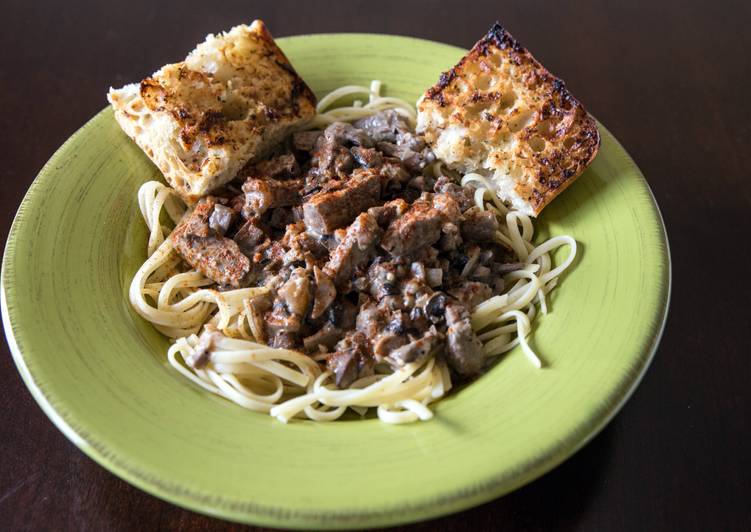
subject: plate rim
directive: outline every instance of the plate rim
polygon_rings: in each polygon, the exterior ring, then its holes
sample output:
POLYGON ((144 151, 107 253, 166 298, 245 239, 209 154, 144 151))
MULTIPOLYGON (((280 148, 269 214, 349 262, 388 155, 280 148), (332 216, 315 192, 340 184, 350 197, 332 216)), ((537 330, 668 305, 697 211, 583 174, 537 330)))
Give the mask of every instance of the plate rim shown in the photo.
MULTIPOLYGON (((397 508, 386 506, 336 511, 299 511, 284 507, 245 502, 240 505, 219 496, 207 499, 188 488, 180 487, 163 481, 135 468, 128 467, 127 460, 110 451, 105 444, 96 441, 66 418, 65 409, 58 405, 37 384, 27 364, 12 325, 6 285, 11 262, 16 252, 16 238, 21 224, 29 222, 22 219, 22 213, 51 174, 51 170, 71 142, 90 127, 105 119, 109 111, 108 105, 96 114, 66 139, 39 171, 26 192, 14 216, 5 245, 0 273, 0 312, 5 336, 15 364, 26 386, 39 406, 56 427, 79 449, 101 466, 132 485, 158 498, 186 509, 233 521, 285 528, 313 528, 324 526, 331 528, 362 527, 367 528, 413 522, 454 513, 499 497, 515 490, 550 471, 572 456, 602 431, 632 396, 651 364, 661 341, 669 312, 672 289, 672 262, 668 236, 663 216, 649 183, 636 163, 615 136, 598 120, 598 126, 615 144, 625 157, 624 165, 634 171, 649 193, 659 226, 659 239, 664 247, 659 259, 664 271, 661 287, 659 314, 649 333, 649 342, 637 373, 623 394, 607 412, 594 422, 574 445, 561 444, 547 454, 535 457, 525 472, 510 480, 504 475, 495 475, 467 485, 451 489, 439 497, 415 502, 397 508)), ((354 32, 337 32, 286 36, 276 40, 282 44, 289 40, 347 37, 375 37, 413 41, 450 48, 465 52, 463 48, 446 43, 402 35, 354 32)))

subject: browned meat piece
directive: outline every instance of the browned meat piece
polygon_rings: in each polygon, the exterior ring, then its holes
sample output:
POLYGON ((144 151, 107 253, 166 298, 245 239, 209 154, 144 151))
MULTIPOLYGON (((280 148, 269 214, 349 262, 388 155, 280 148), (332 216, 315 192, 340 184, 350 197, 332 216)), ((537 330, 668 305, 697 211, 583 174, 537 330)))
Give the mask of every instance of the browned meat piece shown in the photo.
POLYGON ((409 341, 408 337, 404 334, 397 334, 386 331, 381 334, 372 342, 374 355, 377 361, 384 360, 391 353, 408 343, 409 341))
POLYGON ((302 339, 305 352, 310 353, 320 352, 322 347, 324 352, 332 350, 338 341, 344 336, 344 332, 327 322, 324 326, 315 333, 302 339))
POLYGON ((237 244, 240 250, 247 256, 251 256, 255 248, 266 239, 266 234, 261 228, 259 222, 256 218, 250 218, 245 222, 235 234, 233 239, 237 244))
POLYGON ((398 198, 388 202, 381 206, 372 207, 368 209, 368 213, 375 218, 378 225, 385 228, 395 219, 403 215, 409 208, 409 204, 404 199, 398 198))
POLYGON ((264 268, 262 279, 269 275, 277 272, 281 268, 284 263, 284 259, 287 249, 278 241, 266 239, 254 249, 250 258, 255 266, 264 268))
POLYGON ((496 233, 499 229, 499 224, 496 215, 490 211, 482 211, 476 207, 472 207, 463 213, 463 220, 461 224, 461 229, 462 237, 466 240, 481 242, 491 242, 497 240, 496 233))
POLYGON ((352 303, 345 299, 343 300, 335 300, 324 313, 326 320, 336 327, 345 331, 353 329, 356 324, 356 318, 358 314, 358 308, 352 303))
POLYGON ((465 376, 471 376, 479 373, 484 361, 481 342, 471 328, 470 315, 466 308, 462 305, 452 301, 446 306, 447 340, 447 348, 444 353, 448 363, 458 374, 465 376))
POLYGON ((356 326, 357 330, 363 333, 367 338, 372 340, 378 336, 382 331, 387 330, 389 324, 395 316, 392 310, 383 305, 378 304, 374 301, 369 299, 361 306, 356 321, 356 326))
POLYGON ((347 175, 351 172, 355 165, 355 160, 350 150, 342 146, 333 146, 328 150, 323 152, 318 160, 318 175, 328 179, 346 179, 347 175))
POLYGON ((282 155, 255 164, 255 171, 253 175, 256 177, 264 177, 266 178, 273 177, 281 179, 289 179, 300 176, 300 167, 297 163, 295 156, 290 153, 286 153, 282 155))
POLYGON ((221 204, 217 203, 214 207, 214 209, 209 218, 209 227, 218 234, 224 236, 227 232, 233 221, 236 214, 232 209, 221 204))
POLYGON ((424 193, 423 196, 427 199, 431 199, 434 208, 443 214, 447 222, 458 223, 461 218, 461 211, 458 204, 451 196, 444 194, 436 194, 424 193))
POLYGON ((410 133, 400 135, 399 143, 379 142, 377 144, 378 149, 388 156, 398 158, 411 172, 419 172, 427 166, 435 161, 435 156, 430 149, 426 147, 425 143, 410 133))
POLYGON ((293 270, 289 278, 278 292, 278 296, 285 304, 290 314, 297 316, 304 317, 307 313, 311 300, 311 283, 306 271, 303 267, 293 270))
POLYGON ((250 262, 233 240, 225 238, 210 227, 209 221, 217 203, 216 197, 208 197, 199 201, 192 212, 177 226, 171 235, 171 239, 175 249, 190 266, 194 268, 213 281, 221 285, 239 288, 245 284, 250 268, 250 262))
POLYGON ((387 155, 399 158, 411 169, 416 170, 422 169, 425 165, 433 162, 435 157, 420 137, 414 135, 403 117, 393 110, 387 110, 356 121, 353 125, 364 130, 376 142, 377 147, 387 155))
POLYGON ((462 212, 475 205, 474 198, 474 187, 468 186, 464 187, 454 182, 449 178, 445 176, 441 176, 436 182, 434 188, 435 192, 445 194, 451 196, 458 204, 462 212))
POLYGON ((375 149, 356 146, 350 150, 356 162, 361 166, 371 168, 379 166, 383 164, 383 158, 380 152, 375 149))
POLYGON ((403 216, 391 222, 380 245, 391 254, 397 256, 409 254, 425 246, 433 245, 441 236, 441 227, 444 222, 444 215, 425 200, 417 200, 403 216))
POLYGON ((372 147, 373 142, 367 132, 348 123, 342 122, 335 122, 326 127, 316 146, 316 150, 319 151, 329 144, 340 146, 346 145, 353 146, 357 146, 372 147))
POLYGON ((259 335, 255 340, 261 343, 266 343, 267 337, 265 323, 263 318, 264 314, 271 306, 271 298, 269 294, 263 294, 252 298, 249 300, 250 314, 247 319, 252 320, 254 327, 255 325, 254 331, 257 331, 259 335))
POLYGON ((402 164, 395 160, 385 161, 385 163, 377 169, 382 181, 384 190, 401 189, 402 185, 408 182, 411 178, 410 173, 406 170, 402 164))
POLYGON ((455 224, 450 222, 443 225, 441 229, 441 236, 437 245, 440 250, 447 251, 452 251, 457 250, 463 241, 461 235, 460 228, 455 224))
POLYGON ((243 185, 242 189, 245 193, 246 202, 243 211, 244 217, 260 216, 271 208, 292 206, 300 203, 300 197, 299 192, 302 185, 302 179, 285 180, 249 178, 243 185))
POLYGON ((369 352, 368 341, 362 333, 358 332, 351 332, 342 340, 336 346, 337 351, 328 357, 327 362, 328 368, 334 373, 336 385, 340 388, 345 388, 352 384, 355 380, 372 374, 374 365, 372 357, 369 352))
POLYGON ((292 348, 296 347, 299 334, 302 328, 302 320, 299 315, 290 313, 285 303, 281 300, 276 300, 271 311, 265 313, 264 320, 266 331, 266 335, 270 343, 273 347, 292 348))
POLYGON ((377 204, 380 198, 380 181, 378 177, 372 170, 360 169, 354 171, 350 180, 346 184, 344 188, 333 192, 321 192, 314 195, 303 204, 304 220, 308 230, 320 234, 331 234, 337 229, 348 225, 360 213, 377 204))
POLYGON ((433 179, 427 176, 422 175, 418 175, 410 180, 407 185, 408 187, 413 188, 422 192, 427 192, 433 190, 434 183, 433 179))
POLYGON ((409 363, 421 361, 436 351, 444 342, 444 336, 435 329, 435 327, 432 327, 421 336, 421 337, 406 344, 391 352, 386 359, 393 368, 397 369, 409 363))
POLYGON ((328 126, 318 138, 314 149, 312 162, 317 168, 317 175, 325 179, 345 178, 354 166, 354 159, 347 146, 363 146, 368 147, 372 146, 372 142, 365 132, 354 128, 351 124, 336 122, 328 126))
POLYGON ((318 266, 314 266, 314 275, 316 284, 316 288, 313 307, 311 313, 311 319, 318 319, 326 310, 336 298, 337 292, 335 287, 332 281, 318 266))
POLYGON ((245 204, 245 197, 244 193, 239 193, 232 196, 228 201, 227 206, 234 210, 234 211, 239 213, 242 212, 243 208, 245 204))
POLYGON ((387 296, 398 295, 400 291, 398 286, 399 282, 397 270, 397 266, 392 262, 376 262, 369 267, 368 276, 370 283, 370 294, 378 301, 387 296))
POLYGON ((294 148, 300 151, 310 152, 314 147, 317 140, 324 132, 321 130, 313 130, 309 131, 295 132, 292 137, 292 143, 294 148))
POLYGON ((345 235, 336 248, 331 254, 329 262, 324 266, 324 271, 334 282, 337 287, 344 287, 351 279, 356 268, 365 263, 369 258, 381 236, 382 231, 376 223, 374 218, 366 213, 361 213, 347 229, 345 235))
POLYGON ((371 139, 377 142, 385 141, 395 143, 397 140, 397 134, 401 131, 409 131, 409 127, 401 116, 396 112, 392 110, 385 110, 365 118, 361 118, 353 123, 354 127, 365 131, 371 139))
POLYGON ((463 281, 460 285, 448 290, 448 293, 457 299, 458 301, 471 310, 480 303, 491 297, 493 293, 492 289, 486 283, 473 281, 463 281))

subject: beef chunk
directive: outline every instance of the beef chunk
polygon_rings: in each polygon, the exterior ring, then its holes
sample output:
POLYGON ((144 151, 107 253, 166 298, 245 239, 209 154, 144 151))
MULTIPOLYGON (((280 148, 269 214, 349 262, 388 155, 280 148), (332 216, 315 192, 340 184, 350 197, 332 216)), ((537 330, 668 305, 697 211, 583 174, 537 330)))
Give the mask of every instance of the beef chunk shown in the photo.
POLYGON ((422 175, 418 175, 410 180, 407 185, 409 187, 417 190, 423 192, 427 192, 433 190, 434 184, 434 180, 427 176, 422 175))
POLYGON ((291 274, 289 278, 279 290, 278 295, 285 304, 289 313, 296 316, 303 317, 306 315, 312 298, 312 289, 310 280, 304 268, 296 268, 291 274))
POLYGON ((345 298, 340 300, 335 300, 324 313, 326 320, 336 327, 345 330, 349 330, 355 327, 358 310, 356 306, 345 298))
POLYGON ((474 188, 470 186, 464 187, 456 183, 446 176, 441 176, 436 182, 434 188, 435 192, 445 194, 451 196, 457 203, 461 211, 463 212, 475 205, 474 198, 474 188))
POLYGON ((409 339, 406 334, 398 334, 385 331, 372 342, 374 355, 377 361, 384 360, 393 352, 408 343, 409 343, 409 339))
POLYGON ((325 129, 322 137, 319 137, 316 147, 319 150, 327 144, 332 144, 340 146, 355 146, 372 147, 373 141, 366 131, 351 124, 344 122, 334 122, 325 129))
POLYGON ((350 150, 356 162, 361 166, 371 168, 379 166, 383 164, 383 159, 380 152, 372 148, 367 148, 356 146, 350 150))
POLYGON ((392 296, 401 293, 398 286, 399 282, 397 267, 393 262, 376 262, 369 267, 368 276, 370 283, 370 294, 378 301, 387 296, 392 296))
POLYGON ((380 181, 378 176, 370 170, 358 169, 353 173, 351 178, 342 189, 331 192, 320 192, 312 196, 303 206, 304 220, 308 230, 321 234, 331 234, 337 229, 348 225, 358 214, 379 202, 380 194, 380 181))
POLYGON ((291 350, 297 347, 299 335, 295 333, 286 332, 280 331, 271 337, 270 344, 271 347, 279 349, 289 349, 291 350))
POLYGON ((314 147, 318 138, 324 133, 320 130, 295 132, 292 137, 292 143, 294 148, 300 151, 310 152, 314 147))
POLYGON ((255 218, 249 218, 234 235, 233 239, 237 244, 240 250, 247 256, 251 256, 255 248, 266 239, 266 235, 260 226, 259 221, 255 218))
POLYGON ((302 186, 302 179, 287 180, 283 181, 274 179, 260 179, 251 177, 243 184, 242 189, 245 193, 246 202, 242 212, 246 218, 263 215, 270 208, 294 206, 300 202, 300 197, 299 192, 302 186))
POLYGON ((463 242, 459 227, 455 224, 450 222, 443 225, 441 229, 441 236, 438 244, 438 248, 444 251, 452 251, 457 250, 462 243, 463 242))
POLYGON ((214 209, 209 218, 209 227, 221 236, 225 235, 232 223, 236 214, 232 209, 221 204, 217 203, 214 207, 214 209))
POLYGON ((295 348, 299 334, 302 329, 302 319, 300 315, 291 313, 282 299, 276 299, 273 304, 272 310, 265 313, 264 317, 265 331, 271 345, 275 347, 295 348))
POLYGON ((444 215, 446 222, 458 223, 461 217, 461 211, 458 204, 450 195, 442 194, 434 194, 424 193, 423 198, 432 200, 433 207, 444 215))
POLYGON ((434 326, 429 329, 421 337, 406 344, 391 352, 386 359, 393 368, 397 369, 409 363, 415 362, 419 362, 427 357, 443 344, 444 340, 443 335, 436 330, 434 326))
POLYGON ((311 313, 311 318, 316 319, 321 316, 336 298, 337 292, 333 282, 318 266, 314 266, 314 274, 316 285, 314 304, 311 313))
POLYGON ((380 150, 387 155, 399 158, 411 171, 419 170, 434 161, 435 157, 421 138, 412 133, 404 118, 394 110, 385 110, 369 117, 357 120, 353 125, 364 130, 380 150))
POLYGON ((399 143, 381 142, 377 143, 377 147, 386 155, 397 158, 402 162, 407 169, 413 172, 419 172, 429 164, 435 161, 435 156, 430 149, 426 147, 425 143, 409 132, 399 136, 399 143))
POLYGON ((300 174, 300 168, 294 155, 288 153, 263 161, 256 163, 240 172, 239 176, 244 177, 248 176, 262 178, 271 178, 286 179, 298 177, 300 174))
POLYGON ((471 310, 480 303, 491 297, 493 293, 492 289, 486 283, 474 281, 465 281, 452 289, 448 290, 449 294, 456 298, 458 301, 471 310))
POLYGON ((372 374, 374 365, 372 357, 369 352, 368 341, 362 333, 358 332, 351 332, 342 340, 336 346, 337 351, 328 357, 327 362, 328 368, 334 373, 336 385, 340 388, 345 388, 351 385, 355 380, 372 374))
POLYGON ((314 353, 318 352, 323 348, 324 352, 332 350, 338 341, 340 341, 344 335, 343 331, 335 327, 330 323, 325 323, 323 327, 313 334, 304 338, 303 341, 304 350, 308 353, 314 353))
POLYGON ((341 241, 332 253, 329 261, 324 268, 324 272, 332 279, 337 287, 343 287, 347 285, 356 269, 370 258, 372 252, 382 233, 374 218, 367 213, 363 213, 358 216, 352 225, 348 227, 341 241))
POLYGON ((369 214, 375 218, 378 225, 385 228, 395 219, 403 215, 409 208, 409 205, 404 199, 398 198, 388 202, 381 206, 371 207, 368 211, 369 214))
POLYGON ((441 227, 444 221, 444 216, 429 203, 423 200, 417 200, 404 215, 391 222, 380 245, 391 254, 397 256, 409 254, 423 247, 434 243, 441 237, 441 227))
POLYGON ((393 143, 397 142, 397 135, 401 132, 409 132, 409 127, 401 116, 395 110, 386 110, 358 120, 353 123, 353 127, 364 130, 371 139, 376 142, 389 142, 393 143))
POLYGON ((476 207, 472 207, 463 213, 463 220, 461 224, 461 231, 462 237, 466 240, 481 242, 491 242, 497 240, 496 233, 499 229, 499 225, 496 215, 490 211, 482 211, 476 207))
POLYGON ((344 178, 354 167, 354 159, 347 146, 361 146, 368 147, 372 146, 372 141, 364 131, 356 129, 350 124, 339 122, 334 122, 325 129, 323 133, 316 141, 312 162, 317 168, 317 175, 326 179, 344 178))
POLYGON ((404 167, 401 163, 392 161, 387 161, 378 168, 378 172, 381 177, 383 190, 399 190, 410 180, 412 176, 404 167))
MULTIPOLYGON (((356 321, 356 326, 357 330, 363 333, 368 339, 372 340, 385 330, 389 330, 388 327, 390 323, 399 312, 396 313, 386 305, 377 303, 374 300, 367 298, 360 308, 356 321)), ((406 331, 391 331, 397 334, 401 334, 406 331)))
POLYGON ((216 197, 207 197, 198 202, 193 210, 175 229, 171 235, 171 239, 175 249, 188 264, 216 283, 235 288, 239 288, 245 284, 250 268, 250 262, 233 240, 224 237, 211 228, 209 222, 217 203, 216 197))
POLYGON ((447 340, 447 347, 445 354, 448 364, 458 373, 463 376, 470 376, 478 374, 484 362, 481 342, 472 330, 469 313, 463 305, 452 301, 446 306, 447 340))

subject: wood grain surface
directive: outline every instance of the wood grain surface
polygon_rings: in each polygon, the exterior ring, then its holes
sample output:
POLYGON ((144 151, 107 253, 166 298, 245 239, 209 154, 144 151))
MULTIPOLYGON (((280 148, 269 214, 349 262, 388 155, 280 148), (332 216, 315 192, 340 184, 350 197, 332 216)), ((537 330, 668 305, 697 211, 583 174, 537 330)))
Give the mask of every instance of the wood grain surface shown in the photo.
MULTIPOLYGON (((496 18, 560 77, 626 147, 644 172, 661 207, 671 243, 674 276, 671 312, 660 348, 648 374, 625 408, 599 436, 558 469, 508 496, 463 513, 409 527, 414 530, 751 530, 748 497, 751 493, 751 334, 750 289, 744 274, 751 267, 748 214, 751 210, 751 109, 747 95, 751 69, 747 56, 751 41, 747 29, 751 9, 746 3, 638 2, 519 3, 473 1, 470 7, 440 2, 285 2, 179 3, 131 2, 126 5, 77 1, 4 4, 5 27, 0 36, 0 144, 4 149, 0 219, 3 242, 20 199, 43 164, 67 137, 103 107, 106 88, 142 78, 160 65, 183 57, 206 33, 262 17, 276 36, 306 33, 353 31, 411 35, 469 47, 496 18)), ((0 528, 14 530, 168 529, 217 530, 246 528, 185 511, 138 491, 94 463, 69 443, 44 415, 25 388, 3 342, 0 369, 4 384, 0 392, 0 528)))

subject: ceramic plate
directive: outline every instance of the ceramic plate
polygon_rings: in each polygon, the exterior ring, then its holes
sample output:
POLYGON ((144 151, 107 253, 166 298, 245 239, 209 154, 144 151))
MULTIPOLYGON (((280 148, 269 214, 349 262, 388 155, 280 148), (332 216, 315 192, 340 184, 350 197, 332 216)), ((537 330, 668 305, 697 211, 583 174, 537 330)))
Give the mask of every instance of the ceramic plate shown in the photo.
MULTIPOLYGON (((4 254, 2 276, 2 313, 6 334, 21 375, 45 413, 79 448, 110 471, 151 494, 193 510, 233 520, 282 527, 365 527, 414 521, 461 510, 499 496, 543 474, 570 456, 608 422, 634 389, 653 356, 666 318, 670 281, 669 252, 660 214, 644 177, 614 137, 602 127, 602 149, 590 169, 546 210, 537 224, 539 240, 553 234, 570 234, 580 243, 579 257, 552 295, 549 315, 538 318, 531 342, 549 366, 537 371, 518 349, 510 352, 479 380, 436 404, 434 420, 405 426, 388 426, 375 419, 322 423, 296 421, 286 426, 266 415, 250 412, 205 392, 178 375, 166 362, 167 340, 136 315, 127 302, 127 286, 145 256, 146 229, 138 211, 136 193, 142 182, 160 177, 157 169, 119 129, 109 108, 99 113, 59 149, 35 180, 18 211, 4 254)), ((413 100, 465 52, 459 48, 411 38, 376 35, 338 34, 280 38, 280 45, 319 96, 343 84, 367 84, 373 77, 383 81, 386 94, 413 100)))

